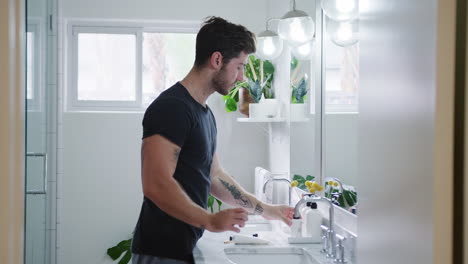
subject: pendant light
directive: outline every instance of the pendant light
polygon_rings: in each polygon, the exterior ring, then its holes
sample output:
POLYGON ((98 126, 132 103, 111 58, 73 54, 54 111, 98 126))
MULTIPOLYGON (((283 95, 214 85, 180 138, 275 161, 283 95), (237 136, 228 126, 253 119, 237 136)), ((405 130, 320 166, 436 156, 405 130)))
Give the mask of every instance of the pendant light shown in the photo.
POLYGON ((295 0, 292 0, 293 5, 293 9, 284 15, 281 19, 278 26, 278 33, 280 37, 288 42, 292 46, 298 46, 304 44, 309 41, 313 39, 315 31, 315 24, 312 18, 305 12, 300 10, 296 10, 295 5, 295 0))
POLYGON ((358 7, 358 0, 322 0, 321 3, 322 8, 326 15, 330 18, 337 21, 349 21, 354 19, 358 17, 359 12, 358 7))
POLYGON ((358 19, 351 21, 343 22, 339 22, 331 19, 327 19, 327 23, 326 28, 327 32, 330 37, 332 42, 339 46, 344 47, 350 46, 355 44, 359 41, 358 34, 358 19))
POLYGON ((274 19, 269 19, 266 23, 266 30, 258 34, 257 39, 257 53, 258 57, 264 60, 270 60, 275 58, 280 55, 283 48, 283 42, 281 38, 274 32, 268 29, 268 23, 274 19))
POLYGON ((313 53, 314 44, 314 40, 310 40, 312 41, 307 42, 304 44, 292 48, 292 52, 293 56, 300 60, 311 60, 311 57, 313 53))

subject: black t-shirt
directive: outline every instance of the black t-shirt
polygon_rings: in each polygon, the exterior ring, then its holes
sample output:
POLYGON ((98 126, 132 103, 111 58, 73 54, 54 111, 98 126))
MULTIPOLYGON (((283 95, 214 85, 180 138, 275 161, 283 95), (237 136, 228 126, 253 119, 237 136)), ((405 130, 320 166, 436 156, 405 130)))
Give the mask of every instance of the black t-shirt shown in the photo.
MULTIPOLYGON (((216 146, 217 129, 214 116, 207 105, 206 108, 193 99, 184 86, 178 82, 160 95, 146 110, 143 121, 143 138, 158 134, 178 145, 181 149, 175 171, 174 177, 192 200, 203 208, 207 208, 207 201, 210 191, 210 172, 212 161, 216 146)), ((135 229, 132 245, 132 253, 149 255, 191 261, 193 260, 192 251, 197 241, 203 235, 203 230, 176 219, 163 211, 148 198, 144 197, 139 219, 135 229)), ((151 175, 151 177, 158 177, 158 175, 151 175)))

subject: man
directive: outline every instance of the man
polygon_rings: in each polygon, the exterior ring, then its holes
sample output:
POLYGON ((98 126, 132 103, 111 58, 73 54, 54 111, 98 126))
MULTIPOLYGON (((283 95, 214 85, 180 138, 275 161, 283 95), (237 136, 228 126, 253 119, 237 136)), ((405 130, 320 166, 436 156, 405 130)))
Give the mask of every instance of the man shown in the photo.
POLYGON ((205 229, 213 232, 232 231, 238 232, 248 218, 248 213, 258 214, 270 219, 280 219, 290 226, 293 210, 289 206, 264 204, 240 187, 236 181, 224 171, 215 153, 217 131, 214 117, 205 100, 214 92, 226 95, 236 82, 244 79, 243 70, 249 53, 255 52, 255 40, 253 34, 244 27, 230 23, 219 17, 210 17, 205 22, 197 35, 196 46, 196 56, 194 66, 185 78, 161 94, 147 109, 143 121, 142 164, 142 180, 144 199, 139 219, 135 229, 132 247, 132 254, 133 263, 193 263, 193 248, 205 229), (206 209, 210 192, 223 201, 242 208, 227 209, 211 215, 206 209))

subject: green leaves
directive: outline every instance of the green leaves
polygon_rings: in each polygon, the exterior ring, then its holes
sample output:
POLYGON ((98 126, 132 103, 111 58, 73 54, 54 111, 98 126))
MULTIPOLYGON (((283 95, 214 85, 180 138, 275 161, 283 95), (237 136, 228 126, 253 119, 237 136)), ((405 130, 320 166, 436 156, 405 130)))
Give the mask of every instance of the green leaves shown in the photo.
POLYGON ((300 176, 302 175, 295 174, 293 177, 293 182, 294 180, 298 181, 298 183, 297 187, 305 191, 307 191, 307 186, 305 184, 306 181, 313 181, 315 178, 315 176, 307 175, 306 177, 300 176))
POLYGON ((272 84, 274 77, 275 67, 271 62, 267 60, 263 61, 257 58, 253 55, 248 56, 248 62, 245 66, 244 70, 247 81, 241 82, 237 82, 235 86, 231 90, 228 95, 223 96, 226 112, 232 112, 237 110, 237 105, 239 101, 239 95, 238 91, 240 87, 247 88, 257 104, 260 101, 262 93, 265 98, 275 98, 274 91, 272 88, 272 84))
POLYGON ((252 98, 254 99, 255 103, 257 103, 260 101, 262 94, 262 88, 259 81, 255 81, 255 82, 249 79, 249 91, 252 98))
POLYGON ((214 201, 215 197, 214 196, 210 194, 210 196, 208 198, 207 207, 210 208, 211 213, 214 213, 213 208, 214 201))
POLYGON ((211 213, 214 213, 214 208, 213 210, 214 202, 216 201, 218 205, 218 211, 222 210, 221 209, 222 201, 219 200, 211 194, 210 195, 208 198, 207 207, 210 209, 211 213))
POLYGON ((244 88, 248 86, 248 83, 246 82, 237 82, 235 86, 232 88, 228 94, 228 95, 223 96, 223 98, 225 105, 226 112, 232 112, 237 110, 237 104, 239 100, 239 90, 241 87, 245 87, 244 88))
POLYGON ((305 78, 302 78, 300 82, 297 86, 293 86, 292 95, 292 102, 295 103, 304 103, 304 99, 306 94, 307 94, 307 84, 305 78))
POLYGON ((297 58, 295 57, 293 57, 290 64, 290 70, 292 71, 297 67, 299 62, 297 58))
POLYGON ((218 211, 221 211, 221 207, 222 203, 221 201, 215 198, 216 201, 218 205, 218 211))
POLYGON ((226 112, 232 112, 237 110, 237 101, 233 98, 228 95, 224 96, 223 95, 224 99, 226 112))
POLYGON ((109 255, 112 259, 113 260, 117 260, 123 253, 124 255, 123 256, 118 263, 119 264, 128 264, 131 258, 131 243, 132 239, 127 239, 129 240, 124 240, 120 242, 115 246, 107 249, 107 255, 109 255))
MULTIPOLYGON (((342 194, 338 196, 337 201, 338 202, 340 207, 347 209, 357 204, 357 193, 352 186, 344 185, 343 186, 343 190, 342 194)), ((326 197, 331 199, 333 195, 331 194, 338 194, 340 190, 334 187, 335 186, 329 185, 328 182, 325 183, 326 187, 325 197, 326 197)))

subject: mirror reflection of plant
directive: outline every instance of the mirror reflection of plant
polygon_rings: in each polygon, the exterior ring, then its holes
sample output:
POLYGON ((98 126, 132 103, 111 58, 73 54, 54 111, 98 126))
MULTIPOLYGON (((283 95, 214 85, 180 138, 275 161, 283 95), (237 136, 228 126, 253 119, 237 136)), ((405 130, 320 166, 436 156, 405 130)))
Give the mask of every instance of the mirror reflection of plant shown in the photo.
MULTIPOLYGON (((345 209, 348 209, 352 207, 357 204, 357 193, 353 186, 346 185, 342 185, 343 191, 341 195, 338 195, 337 200, 339 206, 345 209)), ((339 185, 337 182, 333 181, 327 181, 329 182, 325 182, 325 197, 332 199, 333 194, 339 194, 340 190, 339 189, 339 185)))
POLYGON ((291 101, 292 103, 297 104, 304 103, 306 98, 306 95, 308 91, 308 85, 307 81, 308 77, 305 73, 301 72, 303 67, 303 62, 298 60, 296 59, 298 58, 293 57, 291 61, 291 86, 292 90, 291 101))
POLYGON ((296 187, 302 190, 307 191, 306 181, 313 181, 315 178, 315 176, 308 175, 305 177, 302 176, 298 174, 296 174, 293 176, 293 180, 292 185, 296 185, 292 187, 296 187), (294 184, 295 181, 297 181, 297 185, 294 184))
POLYGON ((225 103, 225 108, 227 112, 232 112, 237 110, 237 104, 239 100, 239 89, 244 88, 248 89, 249 93, 256 103, 258 103, 263 95, 264 98, 275 98, 274 91, 272 88, 272 84, 274 77, 275 67, 270 61, 266 60, 265 61, 255 57, 254 55, 250 55, 245 66, 244 71, 245 76, 247 80, 246 81, 238 82, 235 85, 230 91, 228 95, 222 96, 225 103))
POLYGON ((293 176, 293 180, 291 183, 291 187, 297 187, 302 190, 310 193, 311 194, 315 194, 316 190, 317 191, 319 192, 323 190, 323 187, 316 182, 314 181, 315 177, 310 175, 308 175, 304 177, 300 175, 296 174, 293 176))
POLYGON ((292 103, 294 103, 303 104, 306 97, 305 97, 308 91, 307 90, 307 84, 306 80, 307 74, 305 77, 301 79, 300 83, 296 86, 293 85, 292 96, 292 103))

